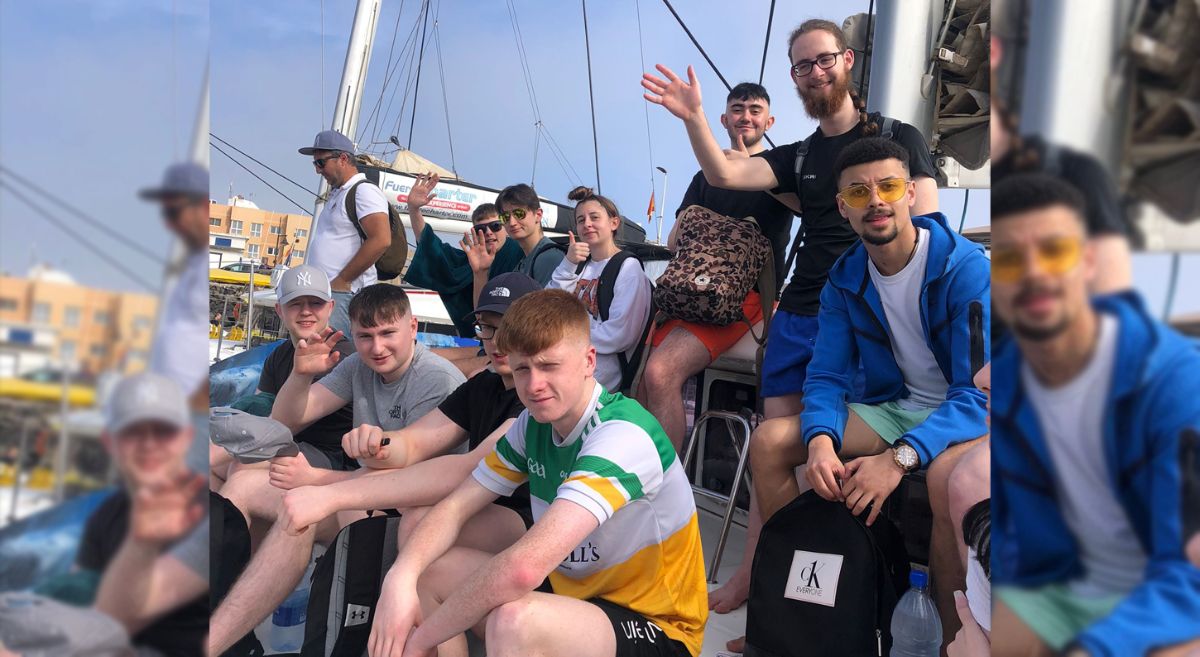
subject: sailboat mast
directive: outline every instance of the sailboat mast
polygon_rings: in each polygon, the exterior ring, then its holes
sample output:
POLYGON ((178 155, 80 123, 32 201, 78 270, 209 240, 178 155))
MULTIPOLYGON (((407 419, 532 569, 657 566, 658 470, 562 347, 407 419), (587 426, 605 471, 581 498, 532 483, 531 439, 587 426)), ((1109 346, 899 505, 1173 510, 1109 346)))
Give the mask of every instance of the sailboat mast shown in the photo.
MULTIPOLYGON (((366 76, 376 32, 382 0, 358 0, 337 97, 331 128, 340 132, 353 140, 357 129, 366 76)), ((328 183, 322 179, 309 234, 316 234, 317 222, 324 205, 323 199, 328 191, 328 183)))

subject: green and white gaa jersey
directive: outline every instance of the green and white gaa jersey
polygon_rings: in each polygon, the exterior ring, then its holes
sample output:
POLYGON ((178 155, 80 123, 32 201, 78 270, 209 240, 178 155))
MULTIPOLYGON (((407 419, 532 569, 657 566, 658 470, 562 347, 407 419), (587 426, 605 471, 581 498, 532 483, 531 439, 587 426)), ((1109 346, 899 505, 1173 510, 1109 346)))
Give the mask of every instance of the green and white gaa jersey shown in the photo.
POLYGON ((528 480, 533 518, 537 521, 553 501, 566 499, 593 513, 600 525, 549 575, 555 593, 583 600, 598 597, 641 614, 661 628, 671 638, 683 642, 694 656, 700 652, 708 609, 701 541, 692 491, 670 441, 655 418, 635 400, 607 392, 597 383, 587 410, 568 437, 557 436, 550 425, 537 422, 525 410, 495 448, 477 467, 473 476, 482 485, 499 495, 508 495, 528 480))

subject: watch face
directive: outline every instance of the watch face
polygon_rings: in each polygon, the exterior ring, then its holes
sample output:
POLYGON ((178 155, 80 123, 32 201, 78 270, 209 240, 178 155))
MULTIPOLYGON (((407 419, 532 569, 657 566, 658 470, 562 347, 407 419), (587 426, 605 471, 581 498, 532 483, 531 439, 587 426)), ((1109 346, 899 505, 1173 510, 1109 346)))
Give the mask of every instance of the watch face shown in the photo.
POLYGON ((918 455, 913 448, 907 445, 901 445, 895 449, 895 458, 896 462, 907 470, 913 469, 917 464, 918 455))

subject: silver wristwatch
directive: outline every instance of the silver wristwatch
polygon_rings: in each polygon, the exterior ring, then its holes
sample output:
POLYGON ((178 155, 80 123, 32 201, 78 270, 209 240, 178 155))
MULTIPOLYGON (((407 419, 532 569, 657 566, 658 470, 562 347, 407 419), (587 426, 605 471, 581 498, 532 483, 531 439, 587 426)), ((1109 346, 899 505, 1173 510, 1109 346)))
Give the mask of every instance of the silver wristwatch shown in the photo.
POLYGON ((898 466, 907 473, 916 470, 920 464, 920 459, 918 454, 915 449, 906 443, 898 442, 893 448, 893 459, 897 466, 898 466))

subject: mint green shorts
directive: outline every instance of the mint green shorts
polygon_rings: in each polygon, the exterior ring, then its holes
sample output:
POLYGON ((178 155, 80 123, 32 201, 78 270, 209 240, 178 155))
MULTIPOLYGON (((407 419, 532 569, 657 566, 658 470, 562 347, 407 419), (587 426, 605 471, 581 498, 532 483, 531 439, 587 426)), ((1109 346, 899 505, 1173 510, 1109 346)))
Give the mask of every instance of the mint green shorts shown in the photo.
POLYGON ((906 433, 923 422, 935 409, 925 409, 914 411, 904 409, 899 406, 898 402, 890 401, 874 405, 859 403, 849 403, 848 408, 853 411, 872 429, 884 440, 890 445, 906 433))
POLYGON ((1064 584, 1050 584, 1035 588, 1025 588, 1008 586, 996 587, 993 591, 998 600, 1002 602, 1045 643, 1055 651, 1060 651, 1070 643, 1079 633, 1099 619, 1108 615, 1124 596, 1114 595, 1086 597, 1075 594, 1064 584))

